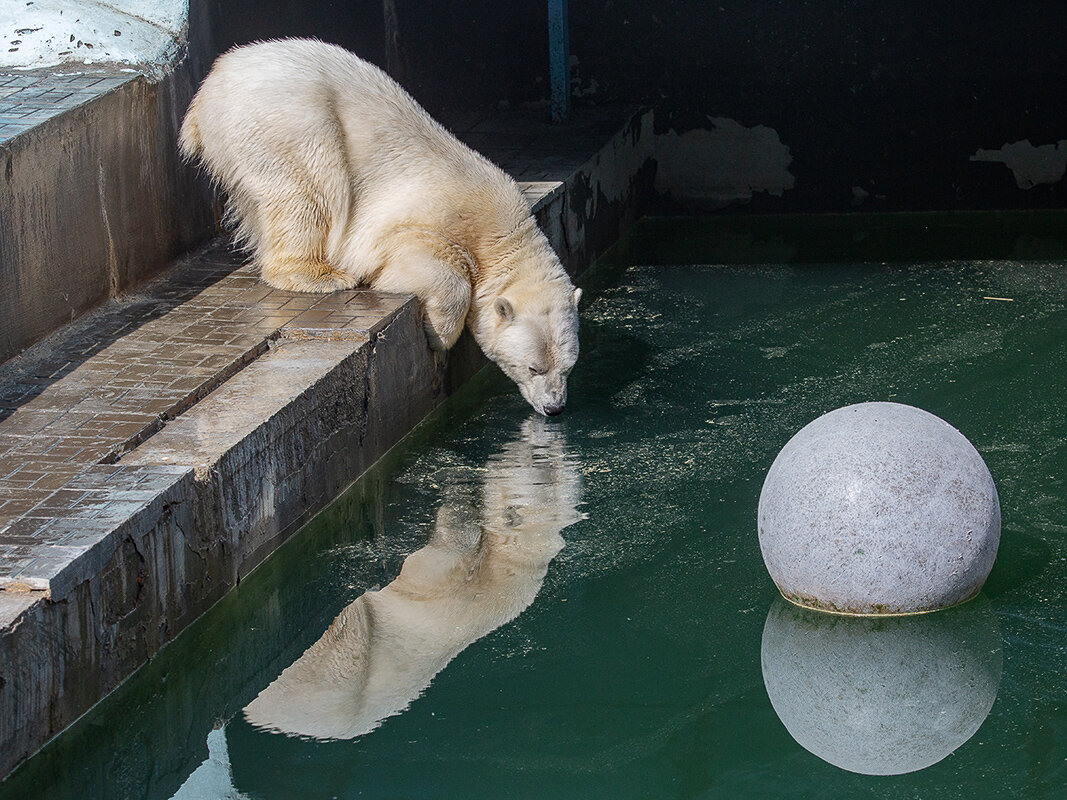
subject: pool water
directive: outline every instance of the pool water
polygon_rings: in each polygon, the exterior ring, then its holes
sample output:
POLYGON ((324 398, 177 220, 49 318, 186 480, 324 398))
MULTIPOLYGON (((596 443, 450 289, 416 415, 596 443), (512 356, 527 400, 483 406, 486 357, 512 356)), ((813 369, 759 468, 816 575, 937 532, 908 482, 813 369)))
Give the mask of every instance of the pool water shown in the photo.
POLYGON ((1063 797, 1067 786, 1067 380, 1067 264, 1060 217, 980 216, 837 220, 646 220, 587 277, 580 362, 572 377, 568 411, 551 421, 536 418, 498 369, 485 370, 304 530, 126 684, 0 785, 0 797, 101 798, 888 798, 1063 797), (1000 491, 1004 528, 997 562, 980 598, 955 610, 906 620, 850 620, 813 614, 782 603, 762 564, 754 519, 762 481, 778 450, 804 424, 834 407, 869 400, 890 400, 923 407, 959 428, 984 456, 1000 491), (940 259, 919 260, 916 241, 940 259))

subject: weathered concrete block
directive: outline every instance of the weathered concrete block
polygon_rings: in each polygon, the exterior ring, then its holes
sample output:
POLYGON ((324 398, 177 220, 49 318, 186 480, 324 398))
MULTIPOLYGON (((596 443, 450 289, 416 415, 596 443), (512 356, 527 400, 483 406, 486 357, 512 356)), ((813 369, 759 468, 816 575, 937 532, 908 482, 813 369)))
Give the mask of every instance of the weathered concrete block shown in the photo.
POLYGON ((772 577, 786 599, 815 609, 852 614, 906 614, 939 610, 968 600, 980 590, 993 565, 1000 538, 1000 506, 994 482, 980 455, 959 431, 932 414, 903 404, 879 402, 853 405, 830 412, 809 423, 786 444, 770 468, 759 500, 758 523, 761 550, 772 577))
MULTIPOLYGON (((70 723, 113 688, 223 594, 230 584, 215 570, 209 549, 196 540, 195 532, 206 527, 199 517, 192 470, 130 470, 107 467, 120 483, 155 477, 156 484, 151 501, 132 504, 136 509, 124 519, 115 519, 104 537, 92 530, 92 540, 73 545, 84 549, 84 558, 70 563, 53 577, 54 592, 2 593, 6 606, 18 605, 10 623, 0 631, 0 772, 5 772, 70 723)), ((81 532, 76 524, 71 526, 72 538, 81 532)), ((120 497, 124 490, 119 484, 113 494, 120 497)))
MULTIPOLYGON (((428 350, 417 303, 411 298, 367 341, 339 341, 283 338, 265 355, 239 373, 210 396, 121 460, 122 465, 183 465, 194 470, 202 501, 217 520, 232 554, 233 579, 251 569, 278 546, 280 542, 340 492, 448 395, 444 360, 428 350)), ((452 381, 460 382, 470 375, 452 372, 452 381)))
POLYGON ((49 332, 165 267, 176 255, 203 240, 214 227, 204 184, 180 161, 176 148, 177 124, 191 94, 193 81, 184 69, 153 85, 143 77, 131 78, 108 93, 7 140, 0 152, 0 316, 6 322, 0 332, 0 361, 6 360, 49 332))

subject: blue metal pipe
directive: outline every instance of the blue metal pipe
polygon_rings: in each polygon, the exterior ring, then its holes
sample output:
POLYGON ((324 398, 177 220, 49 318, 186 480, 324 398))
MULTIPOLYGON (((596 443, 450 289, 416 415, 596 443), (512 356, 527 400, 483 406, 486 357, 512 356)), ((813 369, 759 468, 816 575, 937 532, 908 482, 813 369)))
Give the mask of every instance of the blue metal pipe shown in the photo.
POLYGON ((570 65, 568 15, 568 0, 548 0, 548 23, 551 90, 551 119, 554 124, 565 121, 569 117, 570 93, 570 65))

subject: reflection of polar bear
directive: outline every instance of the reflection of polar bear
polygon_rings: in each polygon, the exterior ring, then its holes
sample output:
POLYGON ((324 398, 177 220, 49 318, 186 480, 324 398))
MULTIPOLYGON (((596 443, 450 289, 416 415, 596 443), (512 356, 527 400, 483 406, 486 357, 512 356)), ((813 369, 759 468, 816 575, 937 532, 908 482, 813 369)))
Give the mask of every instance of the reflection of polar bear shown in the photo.
POLYGON ((564 545, 560 530, 581 518, 576 506, 581 502, 580 474, 568 455, 561 430, 535 418, 523 425, 521 436, 488 462, 480 523, 474 510, 446 503, 438 513, 435 532, 427 545, 407 557, 397 578, 380 591, 366 592, 342 611, 319 640, 245 708, 245 716, 254 726, 316 738, 349 739, 372 731, 385 718, 403 711, 430 683, 434 676, 469 644, 516 617, 531 603, 542 585, 548 564, 564 545))
POLYGON ((577 302, 581 291, 574 288, 511 177, 455 139, 382 71, 340 48, 312 40, 282 40, 240 47, 220 57, 190 106, 182 127, 181 148, 188 158, 198 157, 228 194, 240 239, 252 249, 266 283, 284 289, 319 292, 365 284, 384 291, 413 293, 421 300, 431 347, 446 349, 454 345, 466 322, 481 348, 518 384, 525 398, 541 413, 560 413, 566 400, 566 377, 577 359, 577 302))

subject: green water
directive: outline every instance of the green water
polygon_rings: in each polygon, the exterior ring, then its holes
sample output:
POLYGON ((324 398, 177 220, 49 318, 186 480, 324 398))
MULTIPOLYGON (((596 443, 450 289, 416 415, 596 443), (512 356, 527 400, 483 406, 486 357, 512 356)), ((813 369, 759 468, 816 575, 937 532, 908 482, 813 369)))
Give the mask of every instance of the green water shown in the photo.
POLYGON ((968 222, 953 218, 645 222, 589 277, 579 360, 566 413, 549 421, 533 420, 520 396, 496 370, 486 370, 357 485, 128 683, 0 786, 1 797, 498 798, 1051 798, 1067 796, 1067 515, 1063 500, 1067 465, 1067 277, 1061 218, 1039 218, 1036 232, 1014 217, 980 216, 968 222), (965 432, 986 460, 1001 494, 1004 532, 996 565, 979 600, 960 609, 900 623, 830 623, 781 606, 760 557, 754 518, 763 476, 790 435, 824 411, 865 400, 893 400, 926 408, 965 432), (271 694, 256 714, 242 711, 313 644, 319 659, 271 694), (858 768, 936 762, 905 775, 871 776, 833 766, 831 760, 858 768), (915 262, 916 243, 925 239, 929 252, 953 261, 915 262), (959 718, 957 739, 936 729, 947 718, 959 718), (861 698, 847 715, 828 698, 861 698), (776 711, 809 724, 791 733, 776 711), (345 625, 319 637, 343 610, 345 625))

